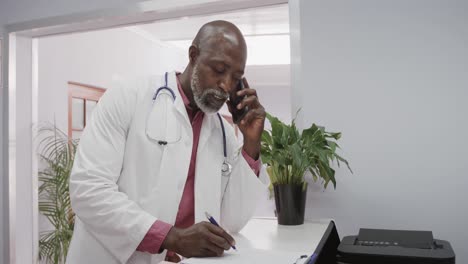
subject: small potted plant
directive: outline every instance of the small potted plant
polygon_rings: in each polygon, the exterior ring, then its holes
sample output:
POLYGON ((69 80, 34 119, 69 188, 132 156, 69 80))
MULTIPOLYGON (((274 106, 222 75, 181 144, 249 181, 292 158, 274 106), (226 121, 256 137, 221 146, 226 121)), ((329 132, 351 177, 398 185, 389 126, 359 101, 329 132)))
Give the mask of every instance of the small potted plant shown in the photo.
POLYGON ((78 140, 68 138, 68 135, 53 124, 45 123, 39 127, 38 134, 38 148, 40 151, 39 155, 44 164, 44 168, 39 173, 39 211, 50 222, 52 229, 40 233, 39 248, 39 261, 46 263, 65 263, 66 258, 73 233, 75 215, 71 207, 69 192, 69 179, 78 143, 78 140))
POLYGON ((295 120, 289 125, 282 122, 277 118, 267 113, 267 118, 272 126, 270 131, 265 130, 262 135, 261 152, 262 162, 267 165, 267 171, 270 177, 271 183, 274 193, 276 209, 279 224, 284 225, 298 225, 303 224, 304 220, 305 207, 307 188, 307 183, 305 177, 306 171, 310 172, 314 180, 322 179, 325 189, 331 181, 335 189, 336 187, 335 171, 331 166, 335 160, 340 167, 340 162, 345 163, 350 171, 352 172, 347 161, 335 152, 339 147, 336 141, 340 139, 342 133, 334 133, 325 131, 325 128, 312 124, 310 128, 305 129, 300 133, 295 124, 295 120))

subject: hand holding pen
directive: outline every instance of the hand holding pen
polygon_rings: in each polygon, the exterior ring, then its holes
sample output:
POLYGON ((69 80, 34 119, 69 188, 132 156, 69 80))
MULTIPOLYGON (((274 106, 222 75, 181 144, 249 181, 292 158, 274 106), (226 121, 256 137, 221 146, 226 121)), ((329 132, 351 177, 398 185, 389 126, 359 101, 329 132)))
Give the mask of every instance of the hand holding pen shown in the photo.
MULTIPOLYGON (((205 212, 205 215, 207 218, 212 224, 217 226, 220 227, 216 220, 212 217, 209 213, 205 212)), ((235 248, 234 244, 231 243, 232 250, 233 249, 237 251, 236 246, 235 248)))
POLYGON ((235 239, 215 223, 204 221, 195 224, 187 228, 172 227, 169 231, 161 246, 162 249, 164 249, 175 252, 184 257, 210 257, 221 256, 225 250, 228 250, 235 245, 235 239))

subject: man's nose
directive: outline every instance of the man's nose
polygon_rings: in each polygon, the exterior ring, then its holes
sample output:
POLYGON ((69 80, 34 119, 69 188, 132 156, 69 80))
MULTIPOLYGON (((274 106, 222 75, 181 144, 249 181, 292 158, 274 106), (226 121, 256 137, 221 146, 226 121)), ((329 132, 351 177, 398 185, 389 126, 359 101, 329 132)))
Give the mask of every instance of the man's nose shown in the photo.
POLYGON ((234 80, 231 78, 226 78, 221 81, 220 85, 219 85, 221 89, 223 89, 226 93, 230 93, 234 88, 234 80))

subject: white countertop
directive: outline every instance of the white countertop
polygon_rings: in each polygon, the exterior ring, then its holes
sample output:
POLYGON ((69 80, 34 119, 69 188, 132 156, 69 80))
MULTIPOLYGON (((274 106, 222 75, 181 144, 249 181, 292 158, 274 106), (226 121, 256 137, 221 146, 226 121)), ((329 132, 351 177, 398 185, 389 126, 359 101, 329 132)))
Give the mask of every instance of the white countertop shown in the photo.
POLYGON ((254 218, 242 229, 240 233, 232 235, 236 241, 237 252, 226 251, 223 257, 216 258, 192 259, 183 261, 189 263, 239 263, 246 264, 251 263, 255 264, 264 263, 276 264, 285 263, 294 263, 299 256, 304 255, 311 255, 315 250, 330 222, 330 219, 319 220, 315 221, 306 221, 303 225, 293 226, 288 226, 278 225, 276 218, 254 218))
POLYGON ((244 248, 258 249, 270 251, 281 251, 298 252, 309 255, 313 252, 320 241, 328 226, 331 220, 327 219, 312 221, 305 221, 304 225, 290 226, 278 225, 276 218, 254 218, 242 229, 240 233, 233 236, 236 240, 239 249, 244 248))

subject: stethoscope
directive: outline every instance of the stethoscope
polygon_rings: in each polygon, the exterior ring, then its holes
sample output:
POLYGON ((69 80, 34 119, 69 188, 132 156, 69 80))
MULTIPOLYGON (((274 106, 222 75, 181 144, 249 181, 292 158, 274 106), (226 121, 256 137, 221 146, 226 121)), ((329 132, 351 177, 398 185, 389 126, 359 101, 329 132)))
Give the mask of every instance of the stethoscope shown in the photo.
MULTIPOLYGON (((228 162, 227 155, 227 147, 225 129, 221 116, 218 112, 217 114, 218 118, 221 126, 223 139, 223 153, 224 159, 221 168, 221 174, 226 177, 229 177, 232 171, 232 165, 228 162)), ((175 101, 176 97, 175 93, 174 92, 168 85, 168 72, 166 72, 165 75, 165 82, 164 86, 159 87, 154 93, 152 100, 152 102, 153 106, 157 98, 161 91, 168 91, 172 96, 173 102, 175 101)), ((163 140, 157 140, 158 144, 162 146, 164 146, 168 144, 168 142, 163 140)))

